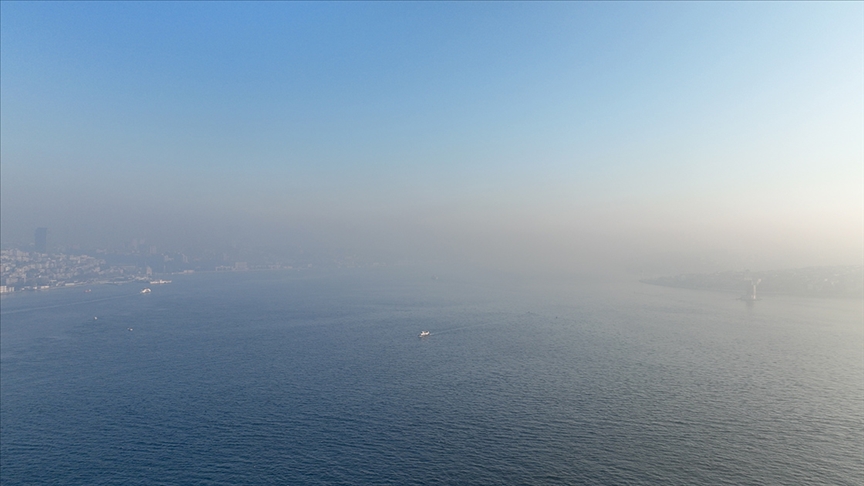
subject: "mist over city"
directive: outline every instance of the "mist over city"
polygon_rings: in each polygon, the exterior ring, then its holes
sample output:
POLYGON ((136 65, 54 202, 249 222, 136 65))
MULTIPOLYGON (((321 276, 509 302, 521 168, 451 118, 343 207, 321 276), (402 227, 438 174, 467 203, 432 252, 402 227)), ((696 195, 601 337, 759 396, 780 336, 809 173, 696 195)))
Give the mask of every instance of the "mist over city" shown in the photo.
POLYGON ((864 360, 864 2, 20 2, 2 1, 0 19, 0 484, 863 484, 864 360))
POLYGON ((162 251, 245 249, 290 254, 299 247, 392 260, 473 261, 492 267, 518 265, 521 269, 577 271, 584 265, 660 259, 718 259, 716 269, 858 264, 864 260, 862 69, 857 5, 771 7, 764 5, 497 5, 265 4, 64 6, 15 3, 4 5, 2 63, 2 243, 6 248, 31 244, 35 227, 49 227, 55 247, 121 249, 140 238, 162 251))

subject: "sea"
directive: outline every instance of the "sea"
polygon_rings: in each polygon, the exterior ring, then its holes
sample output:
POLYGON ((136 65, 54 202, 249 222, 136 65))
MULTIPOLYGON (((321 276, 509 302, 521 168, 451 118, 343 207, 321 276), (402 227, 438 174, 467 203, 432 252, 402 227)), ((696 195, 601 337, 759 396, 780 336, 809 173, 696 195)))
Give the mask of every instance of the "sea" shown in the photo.
POLYGON ((5 486, 24 484, 93 485, 383 484, 522 485, 573 484, 620 485, 864 485, 864 301, 768 296, 746 303, 729 294, 654 286, 631 279, 577 278, 546 279, 405 266, 323 270, 206 273, 172 276, 170 285, 101 285, 6 295, 0 301, 0 481, 5 486))

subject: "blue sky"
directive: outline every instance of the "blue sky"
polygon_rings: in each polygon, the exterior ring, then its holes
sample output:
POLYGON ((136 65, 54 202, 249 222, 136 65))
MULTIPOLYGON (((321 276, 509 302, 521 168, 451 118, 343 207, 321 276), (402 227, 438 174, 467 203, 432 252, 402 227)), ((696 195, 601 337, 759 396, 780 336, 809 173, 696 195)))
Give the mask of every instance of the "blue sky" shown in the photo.
POLYGON ((475 230, 486 237, 591 234, 649 242, 658 247, 689 240, 696 248, 739 248, 748 236, 765 241, 764 251, 785 241, 785 250, 817 260, 857 260, 864 230, 864 3, 451 3, 211 3, 3 2, 0 6, 0 120, 3 241, 31 238, 34 227, 48 225, 74 239, 78 227, 101 237, 153 232, 155 218, 183 227, 221 218, 289 228, 303 223, 337 239, 348 220, 398 234, 407 224, 415 234, 451 234, 458 240, 475 230))

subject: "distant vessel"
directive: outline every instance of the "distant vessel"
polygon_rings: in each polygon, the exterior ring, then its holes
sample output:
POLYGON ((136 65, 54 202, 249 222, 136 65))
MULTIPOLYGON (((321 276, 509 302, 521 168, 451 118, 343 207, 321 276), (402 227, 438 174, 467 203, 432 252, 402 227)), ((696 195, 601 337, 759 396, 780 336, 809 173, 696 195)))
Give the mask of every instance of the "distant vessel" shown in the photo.
POLYGON ((163 280, 159 279, 161 280, 150 281, 150 284, 153 285, 167 284, 171 283, 171 280, 163 280))
POLYGON ((141 294, 147 294, 151 293, 151 289, 150 288, 146 288, 140 291, 141 294))
POLYGON ((426 337, 430 335, 431 333, 428 331, 422 331, 419 335, 420 338, 426 337))

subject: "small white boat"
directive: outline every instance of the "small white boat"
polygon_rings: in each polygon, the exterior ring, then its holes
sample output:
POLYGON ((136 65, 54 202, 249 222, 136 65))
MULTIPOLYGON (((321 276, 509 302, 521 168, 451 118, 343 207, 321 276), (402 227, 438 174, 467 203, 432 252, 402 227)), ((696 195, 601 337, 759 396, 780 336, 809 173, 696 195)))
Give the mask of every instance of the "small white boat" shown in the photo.
POLYGON ((151 293, 151 289, 150 288, 146 288, 140 291, 141 294, 147 294, 151 293))
POLYGON ((430 335, 431 333, 428 331, 423 330, 419 335, 420 338, 426 337, 430 335))

